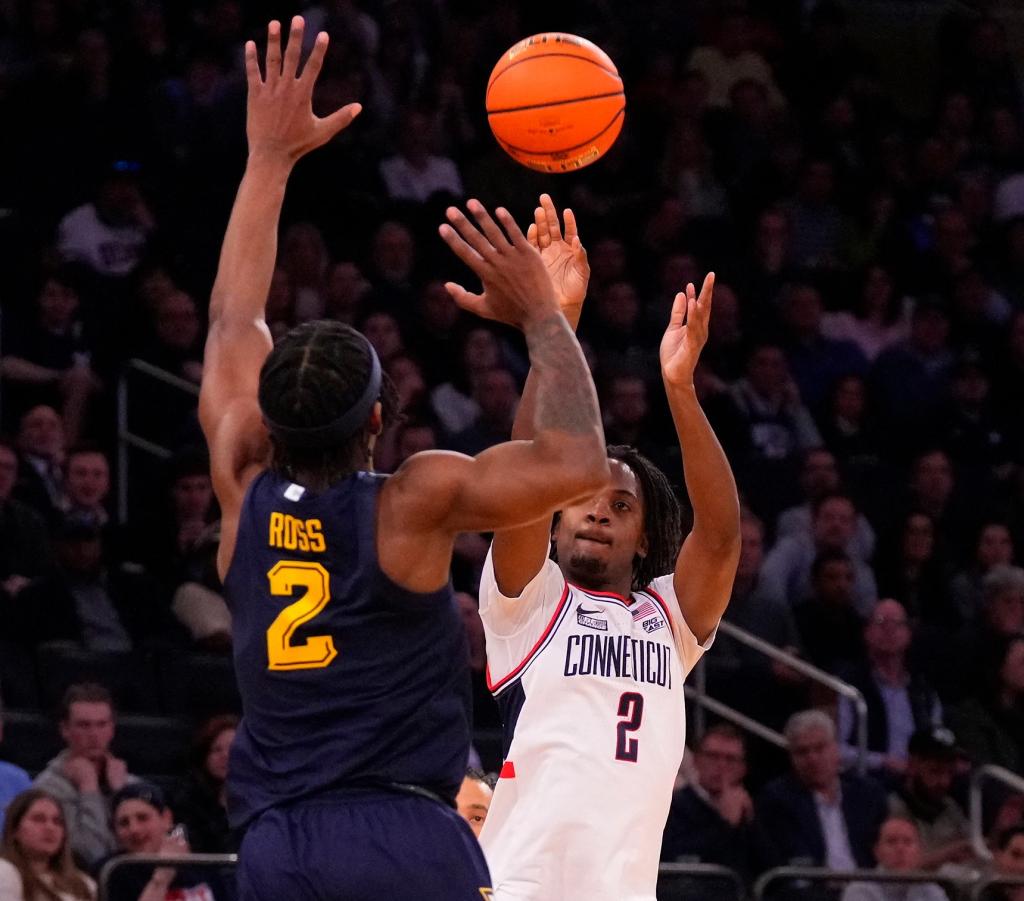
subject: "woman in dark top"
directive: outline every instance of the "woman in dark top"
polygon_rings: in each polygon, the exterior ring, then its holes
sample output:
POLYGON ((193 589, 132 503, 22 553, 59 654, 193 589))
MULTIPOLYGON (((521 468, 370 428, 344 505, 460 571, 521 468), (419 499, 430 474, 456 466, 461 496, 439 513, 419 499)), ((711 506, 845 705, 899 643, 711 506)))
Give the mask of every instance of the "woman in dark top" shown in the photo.
POLYGON ((224 789, 227 772, 229 750, 238 725, 238 717, 227 715, 209 718, 198 730, 192 748, 192 766, 184 784, 174 799, 173 808, 179 821, 187 828, 192 850, 198 853, 232 853, 236 849, 228 824, 225 810, 224 789))

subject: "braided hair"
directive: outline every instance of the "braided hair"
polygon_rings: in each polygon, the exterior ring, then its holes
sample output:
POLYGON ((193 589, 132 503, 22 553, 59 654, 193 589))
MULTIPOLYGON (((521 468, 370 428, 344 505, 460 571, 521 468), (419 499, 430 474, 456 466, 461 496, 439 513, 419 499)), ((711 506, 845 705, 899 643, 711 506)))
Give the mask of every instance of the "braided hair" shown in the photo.
POLYGON ((608 458, 624 463, 635 474, 641 491, 644 510, 644 531, 648 544, 648 554, 642 558, 638 555, 634 560, 632 590, 644 589, 656 578, 674 571, 682 540, 682 529, 680 504, 665 474, 652 462, 633 447, 625 445, 612 445, 607 448, 608 458))
MULTIPOLYGON (((646 556, 634 556, 631 589, 635 591, 644 590, 655 578, 673 572, 682 541, 682 518, 680 504, 665 474, 651 461, 634 448, 626 445, 609 445, 606 450, 608 458, 623 463, 635 474, 643 501, 644 517, 643 529, 648 545, 646 556)), ((552 539, 550 556, 556 563, 558 558, 555 543, 552 539)), ((552 530, 561 514, 555 513, 552 530)))
MULTIPOLYGON (((368 342, 358 331, 343 323, 327 320, 305 323, 291 330, 281 338, 266 359, 260 373, 258 395, 261 411, 270 422, 292 429, 317 428, 339 419, 356 403, 368 385, 372 365, 368 342)), ((326 485, 346 477, 363 466, 369 455, 370 433, 364 426, 347 438, 329 446, 320 448, 290 446, 286 437, 271 432, 272 455, 271 469, 295 481, 300 474, 326 485)), ((392 381, 384 373, 381 383, 380 397, 383 425, 387 426, 397 414, 398 398, 392 381)))

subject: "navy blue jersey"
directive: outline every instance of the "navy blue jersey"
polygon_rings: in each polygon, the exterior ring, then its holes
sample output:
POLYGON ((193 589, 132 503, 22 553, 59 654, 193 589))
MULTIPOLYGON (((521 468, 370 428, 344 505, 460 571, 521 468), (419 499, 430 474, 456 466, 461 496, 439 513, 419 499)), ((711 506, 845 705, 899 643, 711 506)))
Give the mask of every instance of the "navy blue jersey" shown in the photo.
POLYGON ((468 759, 471 699, 466 639, 450 585, 428 596, 397 587, 378 567, 375 542, 377 496, 385 478, 361 471, 321 493, 310 492, 267 470, 252 481, 241 510, 235 552, 224 585, 232 611, 235 668, 243 704, 243 719, 231 751, 228 792, 231 826, 242 827, 264 810, 335 788, 403 783, 421 786, 449 800, 457 793, 468 759))

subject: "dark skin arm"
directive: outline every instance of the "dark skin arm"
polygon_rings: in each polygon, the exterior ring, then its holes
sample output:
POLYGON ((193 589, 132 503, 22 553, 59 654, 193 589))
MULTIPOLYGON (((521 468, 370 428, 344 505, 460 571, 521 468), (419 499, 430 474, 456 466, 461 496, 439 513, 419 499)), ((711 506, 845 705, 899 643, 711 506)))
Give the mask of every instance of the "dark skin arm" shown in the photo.
MULTIPOLYGON (((740 543, 738 494, 729 464, 698 402, 692 380, 698 356, 706 341, 714 281, 713 273, 707 280, 698 299, 692 286, 677 295, 660 351, 662 374, 684 460, 684 475, 694 510, 694 527, 685 541, 676 562, 674 585, 683 617, 701 643, 709 636, 727 606, 738 561, 740 543)), ((564 312, 574 327, 579 319, 590 273, 571 211, 565 210, 565 235, 550 197, 543 195, 530 231, 544 258, 564 312)), ((542 567, 549 553, 549 521, 544 521, 495 534, 492 552, 497 584, 503 595, 516 598, 542 567)), ((532 396, 529 378, 513 429, 513 437, 529 437, 532 396)))
POLYGON ((699 404, 694 386, 694 372, 700 352, 706 342, 713 295, 714 273, 709 273, 698 297, 692 284, 675 298, 668 327, 661 342, 660 357, 663 382, 683 456, 685 482, 694 512, 693 528, 684 542, 675 566, 674 586, 683 617, 694 636, 702 643, 710 636, 728 605, 740 552, 740 515, 737 489, 729 463, 699 404))
MULTIPOLYGON (((386 545, 379 545, 381 567, 392 579, 412 590, 429 591, 446 583, 455 534, 462 531, 502 528, 548 515, 570 495, 599 487, 609 477, 596 396, 581 350, 557 305, 538 254, 503 209, 497 212, 504 231, 479 204, 470 204, 478 227, 456 211, 450 211, 451 226, 442 226, 442 237, 484 282, 488 301, 478 312, 522 328, 543 385, 532 441, 501 444, 474 458, 444 453, 416 455, 381 489, 377 533, 389 536, 386 545)), ((210 322, 200 403, 200 420, 210 448, 213 483, 223 514, 218 568, 223 579, 233 555, 241 504, 250 481, 269 463, 269 438, 257 402, 259 371, 272 346, 265 320, 265 305, 276 253, 276 235, 286 182, 297 159, 331 139, 360 112, 355 103, 321 119, 312 113, 312 90, 327 48, 327 34, 319 34, 306 66, 298 73, 304 22, 294 17, 287 48, 282 56, 279 23, 271 22, 268 33, 265 77, 261 77, 255 44, 246 44, 249 159, 228 225, 210 305, 210 322)), ((456 301, 469 294, 451 285, 456 301)))
MULTIPOLYGON (((544 261, 564 315, 574 331, 578 325, 589 281, 590 271, 585 250, 579 238, 574 214, 568 208, 564 212, 564 232, 551 196, 543 193, 528 232, 529 239, 538 249, 544 261)), ((551 519, 546 518, 518 528, 496 532, 492 546, 492 556, 496 580, 500 591, 507 597, 517 597, 541 569, 549 554, 551 519)), ((537 375, 531 370, 527 379, 512 430, 513 439, 527 440, 532 436, 538 384, 537 375)))
POLYGON ((530 410, 531 437, 498 445, 473 458, 438 452, 414 455, 391 481, 404 513, 391 513, 387 505, 382 509, 380 522, 423 524, 422 530, 406 529, 410 539, 404 550, 380 549, 382 567, 402 584, 410 584, 411 576, 396 566, 417 567, 416 584, 425 590, 445 578, 456 531, 498 530, 531 522, 548 522, 552 513, 574 497, 599 489, 609 477, 596 394, 585 359, 569 325, 559 308, 541 257, 504 209, 497 212, 503 231, 478 202, 469 202, 476 226, 454 207, 448 211, 449 226, 442 226, 441 235, 455 253, 480 277, 485 291, 477 296, 452 283, 446 286, 458 305, 487 318, 519 325, 524 331, 535 376, 535 400, 530 410), (541 313, 523 318, 519 310, 531 311, 539 306, 541 313), (427 478, 433 483, 429 493, 420 487, 427 478), (393 558, 395 570, 385 562, 393 558))
POLYGON ((248 89, 247 126, 249 157, 224 238, 217 276, 212 290, 199 412, 200 421, 210 449, 212 481, 222 512, 222 535, 217 567, 223 579, 233 554, 239 512, 247 486, 269 459, 269 439, 257 402, 259 372, 273 345, 265 320, 265 306, 277 251, 277 230, 287 180, 295 163, 306 153, 327 142, 350 123, 361 109, 354 103, 322 119, 312 114, 312 91, 328 45, 327 35, 321 32, 301 74, 297 74, 304 23, 301 17, 294 17, 287 49, 282 57, 280 24, 274 20, 268 28, 265 76, 261 77, 255 43, 247 42, 245 54, 248 89))

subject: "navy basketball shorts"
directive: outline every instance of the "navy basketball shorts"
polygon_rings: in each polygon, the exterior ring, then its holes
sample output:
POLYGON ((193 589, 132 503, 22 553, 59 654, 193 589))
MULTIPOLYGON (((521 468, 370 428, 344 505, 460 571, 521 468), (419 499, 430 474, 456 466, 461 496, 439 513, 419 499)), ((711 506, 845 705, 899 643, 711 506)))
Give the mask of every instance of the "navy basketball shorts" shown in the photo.
POLYGON ((482 901, 490 897, 490 878, 482 851, 467 823, 453 810, 436 801, 411 794, 370 791, 355 793, 333 793, 264 812, 247 829, 238 854, 238 901, 465 901, 482 901))

